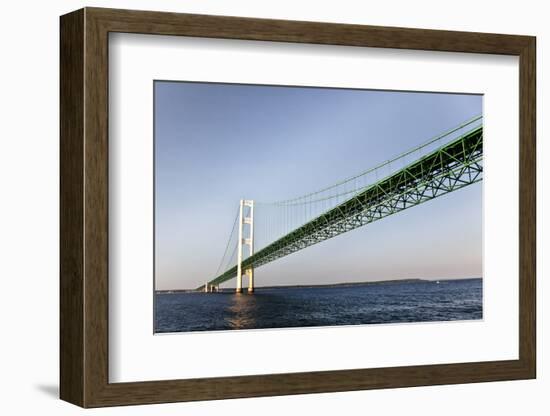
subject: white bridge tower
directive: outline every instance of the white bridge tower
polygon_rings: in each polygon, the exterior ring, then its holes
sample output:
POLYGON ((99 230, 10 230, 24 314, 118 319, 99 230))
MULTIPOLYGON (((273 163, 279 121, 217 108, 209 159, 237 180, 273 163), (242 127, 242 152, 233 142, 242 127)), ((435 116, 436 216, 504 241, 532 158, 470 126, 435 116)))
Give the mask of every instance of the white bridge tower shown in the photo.
MULTIPOLYGON (((243 271, 242 266, 243 256, 243 245, 247 245, 249 249, 249 255, 252 256, 254 251, 254 200, 240 200, 239 217, 238 243, 237 254, 237 276, 236 293, 242 293, 242 281, 243 271), (245 207, 249 208, 247 217, 245 215, 245 207), (248 229, 248 237, 243 236, 248 229), (246 224, 248 227, 244 228, 246 224)), ((254 289, 254 272, 253 267, 248 267, 243 273, 249 277, 248 293, 253 293, 254 289)))

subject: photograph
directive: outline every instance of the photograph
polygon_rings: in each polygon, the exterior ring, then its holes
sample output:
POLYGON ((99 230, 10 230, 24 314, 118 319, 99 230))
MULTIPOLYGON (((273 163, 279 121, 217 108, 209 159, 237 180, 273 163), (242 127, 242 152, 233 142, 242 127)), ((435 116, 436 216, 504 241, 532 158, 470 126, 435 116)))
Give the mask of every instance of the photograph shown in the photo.
POLYGON ((154 333, 168 333, 380 324, 483 320, 483 94, 399 91, 284 85, 264 85, 154 80, 154 333))

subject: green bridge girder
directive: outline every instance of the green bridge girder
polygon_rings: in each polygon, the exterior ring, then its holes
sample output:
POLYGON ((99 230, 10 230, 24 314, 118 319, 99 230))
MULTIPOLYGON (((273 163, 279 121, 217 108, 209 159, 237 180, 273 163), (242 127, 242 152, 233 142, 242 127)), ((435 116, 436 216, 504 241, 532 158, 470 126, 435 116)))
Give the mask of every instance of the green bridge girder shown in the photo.
MULTIPOLYGON (((243 271, 250 267, 256 268, 297 251, 396 213, 483 180, 483 127, 479 126, 417 160, 400 170, 369 186, 354 196, 275 241, 243 261, 242 265, 243 271)), ((210 285, 217 285, 236 277, 237 273, 236 265, 209 282, 210 285)))

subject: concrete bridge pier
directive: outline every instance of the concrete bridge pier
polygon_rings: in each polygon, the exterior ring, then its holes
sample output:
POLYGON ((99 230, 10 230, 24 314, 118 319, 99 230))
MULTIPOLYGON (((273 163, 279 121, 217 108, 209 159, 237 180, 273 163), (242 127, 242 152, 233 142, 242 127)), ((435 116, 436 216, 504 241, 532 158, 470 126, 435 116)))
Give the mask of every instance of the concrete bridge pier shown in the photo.
POLYGON ((212 293, 216 292, 216 293, 220 292, 220 288, 218 283, 218 285, 211 285, 207 282, 204 286, 204 292, 207 293, 212 293))

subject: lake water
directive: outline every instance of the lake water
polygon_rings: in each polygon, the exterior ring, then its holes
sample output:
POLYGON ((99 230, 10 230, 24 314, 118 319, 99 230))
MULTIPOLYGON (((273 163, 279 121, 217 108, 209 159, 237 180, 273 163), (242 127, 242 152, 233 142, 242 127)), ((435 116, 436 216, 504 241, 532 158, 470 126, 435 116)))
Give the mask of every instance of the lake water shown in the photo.
POLYGON ((462 280, 422 281, 395 282, 331 287, 315 287, 257 288, 253 295, 235 293, 229 289, 220 293, 155 293, 155 332, 171 332, 299 327, 436 321, 469 320, 482 320, 482 279, 462 280))

